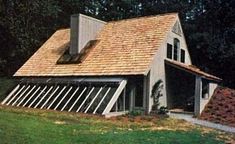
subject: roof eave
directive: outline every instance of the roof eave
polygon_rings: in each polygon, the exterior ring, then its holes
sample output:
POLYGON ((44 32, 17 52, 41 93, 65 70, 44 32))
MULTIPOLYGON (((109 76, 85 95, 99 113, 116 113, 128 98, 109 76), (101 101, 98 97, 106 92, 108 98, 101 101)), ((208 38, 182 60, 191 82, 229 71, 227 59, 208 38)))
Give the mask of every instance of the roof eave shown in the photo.
POLYGON ((178 64, 175 63, 177 62, 173 62, 171 61, 166 59, 165 62, 167 64, 177 68, 183 70, 192 74, 195 75, 199 76, 205 79, 217 82, 221 82, 223 80, 220 78, 215 76, 209 75, 211 76, 207 76, 195 71, 188 69, 185 67, 181 66, 178 64))

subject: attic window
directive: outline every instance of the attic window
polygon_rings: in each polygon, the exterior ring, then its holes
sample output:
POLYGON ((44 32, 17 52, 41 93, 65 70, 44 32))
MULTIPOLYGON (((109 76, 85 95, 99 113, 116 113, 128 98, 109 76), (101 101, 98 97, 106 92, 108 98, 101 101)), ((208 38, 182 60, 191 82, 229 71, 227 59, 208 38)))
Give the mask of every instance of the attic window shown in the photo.
POLYGON ((71 55, 69 52, 69 48, 71 47, 67 47, 66 51, 63 54, 57 61, 57 64, 73 64, 82 63, 86 58, 90 52, 95 46, 99 41, 97 40, 90 40, 81 51, 81 52, 75 55, 71 55))

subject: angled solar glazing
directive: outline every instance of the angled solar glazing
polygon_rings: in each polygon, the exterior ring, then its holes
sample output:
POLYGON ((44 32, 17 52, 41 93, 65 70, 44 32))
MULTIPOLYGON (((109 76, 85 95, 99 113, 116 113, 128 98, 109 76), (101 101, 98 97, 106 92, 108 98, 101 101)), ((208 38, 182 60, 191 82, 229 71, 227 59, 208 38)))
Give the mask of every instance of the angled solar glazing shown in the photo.
MULTIPOLYGON (((19 106, 24 107, 44 109, 49 109, 61 111, 78 112, 98 114, 103 114, 104 110, 109 105, 110 107, 110 101, 115 94, 118 88, 120 87, 121 83, 117 82, 85 82, 79 83, 81 82, 75 83, 47 83, 23 82, 16 86, 8 96, 3 100, 2 104, 14 106, 19 106)), ((123 88, 120 89, 123 90, 123 88)))

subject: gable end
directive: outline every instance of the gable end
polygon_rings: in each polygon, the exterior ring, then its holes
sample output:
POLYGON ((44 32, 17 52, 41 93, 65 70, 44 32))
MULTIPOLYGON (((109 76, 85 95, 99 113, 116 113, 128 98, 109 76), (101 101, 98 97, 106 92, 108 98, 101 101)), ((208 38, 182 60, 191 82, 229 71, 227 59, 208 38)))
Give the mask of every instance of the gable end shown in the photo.
POLYGON ((182 36, 182 32, 179 21, 177 20, 172 29, 172 33, 173 32, 178 35, 181 36, 182 36))

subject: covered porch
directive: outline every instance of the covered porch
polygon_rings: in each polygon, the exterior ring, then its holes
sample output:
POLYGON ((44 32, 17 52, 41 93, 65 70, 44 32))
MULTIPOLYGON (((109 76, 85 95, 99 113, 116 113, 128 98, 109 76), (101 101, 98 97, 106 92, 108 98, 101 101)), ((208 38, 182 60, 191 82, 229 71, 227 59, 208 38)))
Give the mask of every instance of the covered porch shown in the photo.
POLYGON ((200 115, 205 106, 209 101, 218 83, 221 79, 212 75, 209 74, 202 71, 196 67, 191 65, 187 65, 182 63, 170 60, 165 60, 166 82, 166 88, 167 106, 170 111, 174 112, 187 113, 191 113, 195 115, 196 116, 200 115))

